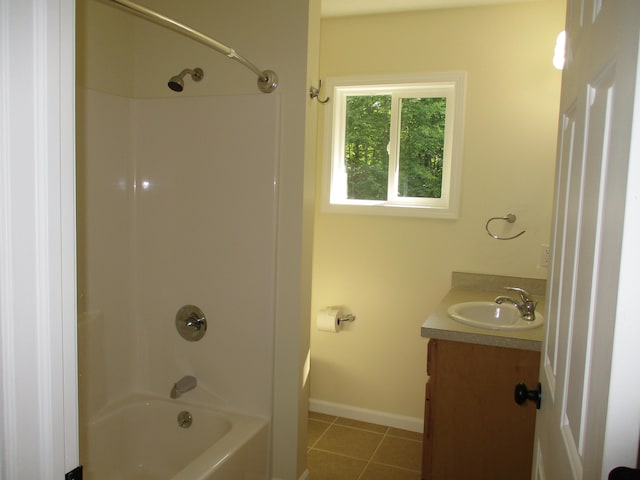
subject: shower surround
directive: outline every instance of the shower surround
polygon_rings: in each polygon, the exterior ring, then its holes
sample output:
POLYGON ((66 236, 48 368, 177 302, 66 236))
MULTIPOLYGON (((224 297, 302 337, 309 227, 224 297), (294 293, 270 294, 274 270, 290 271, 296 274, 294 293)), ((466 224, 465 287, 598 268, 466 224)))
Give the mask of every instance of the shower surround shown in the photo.
MULTIPOLYGON (((89 171, 78 162, 79 306, 89 319, 80 331, 104 331, 104 347, 93 349, 80 362, 83 386, 88 373, 106 379, 106 383, 94 389, 93 402, 85 402, 87 387, 82 387, 80 410, 83 416, 143 387, 167 396, 176 380, 191 374, 198 378, 198 387, 180 399, 197 402, 202 397, 239 408, 254 406, 270 418, 270 472, 275 479, 300 479, 306 466, 306 413, 308 409, 307 355, 309 348, 309 327, 315 137, 317 107, 306 95, 311 79, 317 78, 320 1, 258 0, 203 2, 199 0, 138 0, 142 4, 232 46, 262 68, 275 70, 282 81, 275 92, 266 95, 256 90, 256 77, 237 63, 188 38, 132 15, 101 0, 77 0, 76 4, 77 80, 81 96, 102 98, 89 108, 79 105, 79 115, 92 111, 93 133, 85 133, 84 119, 79 117, 77 137, 79 156, 91 146, 89 171), (187 97, 212 100, 210 112, 224 127, 244 112, 247 116, 216 140, 214 127, 205 131, 201 152, 183 148, 171 161, 178 177, 205 156, 216 156, 211 168, 230 168, 232 158, 241 163, 233 181, 217 178, 224 186, 208 183, 204 191, 223 198, 221 205, 209 205, 205 215, 215 223, 203 258, 185 274, 176 253, 159 245, 178 245, 178 234, 157 238, 150 234, 170 227, 164 216, 174 216, 172 190, 178 189, 168 165, 169 148, 150 162, 151 149, 181 129, 203 131, 188 108, 151 120, 166 124, 155 133, 144 134, 144 105, 160 102, 178 106, 187 97), (201 307, 209 321, 207 335, 189 348, 170 326, 158 337, 153 335, 187 302, 201 307), (199 66, 206 74, 201 82, 185 82, 184 92, 174 93, 167 86, 168 78, 185 68, 199 66), (268 176, 269 199, 259 197, 260 168, 265 165, 274 172, 268 176), (276 279, 272 285, 259 281, 265 262, 273 262, 276 279), (230 266, 236 253, 251 265, 249 275, 230 266), (221 267, 224 271, 202 271, 207 263, 221 267), (231 308, 218 301, 218 294, 235 303, 231 308), (233 233, 255 219, 253 228, 233 233), (262 207, 275 205, 276 210, 263 214, 262 207), (150 177, 158 169, 169 178, 150 177), (210 287, 203 302, 197 292, 210 287), (160 250, 163 258, 151 258, 153 250, 160 250), (264 135, 269 136, 269 145, 259 145, 264 135), (232 254, 222 248, 233 242, 232 254), (256 247, 267 255, 257 259, 256 247), (254 109, 267 102, 267 111, 254 109), (176 293, 188 290, 190 299, 176 293), (166 302, 168 312, 157 313, 166 302), (137 136, 142 132, 152 145, 137 136), (241 286, 232 291, 228 282, 241 286), (217 259, 206 259, 216 251, 217 259), (187 349, 187 357, 177 355, 187 349), (233 225, 223 223, 232 217, 233 225)), ((195 197, 208 172, 193 172, 183 189, 195 197)), ((190 204, 180 223, 202 207, 190 204)), ((195 242, 183 231, 185 250, 195 242)))
POLYGON ((80 412, 81 427, 124 397, 143 392, 169 397, 172 385, 186 374, 198 378, 198 388, 185 394, 182 399, 215 408, 270 419, 272 412, 276 228, 276 184, 279 132, 279 97, 271 94, 145 99, 132 99, 81 88, 78 93, 78 241, 80 412), (174 315, 185 304, 198 305, 209 320, 207 334, 198 342, 185 342, 175 330, 174 315))

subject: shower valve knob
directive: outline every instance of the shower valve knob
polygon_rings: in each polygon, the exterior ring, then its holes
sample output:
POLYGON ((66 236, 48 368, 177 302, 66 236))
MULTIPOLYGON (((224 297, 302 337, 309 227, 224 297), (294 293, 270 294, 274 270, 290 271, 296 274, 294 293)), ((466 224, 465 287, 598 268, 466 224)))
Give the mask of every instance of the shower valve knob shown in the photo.
POLYGON ((201 309, 193 305, 186 305, 181 307, 176 314, 175 323, 176 328, 181 337, 188 341, 196 341, 201 339, 206 332, 207 326, 206 318, 201 309))
POLYGON ((192 312, 188 317, 188 318, 185 324, 186 326, 194 329, 199 330, 204 326, 206 329, 206 321, 205 317, 198 317, 195 312, 192 312))

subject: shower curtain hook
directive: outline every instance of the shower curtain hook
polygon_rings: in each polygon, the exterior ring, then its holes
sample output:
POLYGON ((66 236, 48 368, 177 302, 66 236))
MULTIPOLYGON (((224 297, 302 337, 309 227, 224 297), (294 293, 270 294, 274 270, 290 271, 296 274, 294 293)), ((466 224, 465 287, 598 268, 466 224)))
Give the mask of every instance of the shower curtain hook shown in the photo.
POLYGON ((310 87, 309 92, 310 98, 313 99, 315 98, 319 103, 324 104, 328 103, 331 97, 327 97, 323 100, 322 101, 319 97, 320 91, 322 87, 322 80, 319 80, 319 85, 317 88, 313 86, 310 87))

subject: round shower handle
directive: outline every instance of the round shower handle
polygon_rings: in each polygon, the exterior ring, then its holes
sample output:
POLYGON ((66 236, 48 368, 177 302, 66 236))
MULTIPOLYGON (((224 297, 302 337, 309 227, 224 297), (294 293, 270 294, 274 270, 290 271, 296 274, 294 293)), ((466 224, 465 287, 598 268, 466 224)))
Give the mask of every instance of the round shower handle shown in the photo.
POLYGON ((176 328, 181 337, 188 341, 196 341, 201 339, 206 332, 207 324, 206 318, 201 309, 194 305, 186 305, 181 307, 176 314, 175 321, 176 328))
POLYGON ((192 312, 188 317, 185 324, 186 326, 194 329, 199 330, 204 326, 206 329, 206 319, 203 315, 203 317, 198 317, 198 315, 194 312, 192 312))

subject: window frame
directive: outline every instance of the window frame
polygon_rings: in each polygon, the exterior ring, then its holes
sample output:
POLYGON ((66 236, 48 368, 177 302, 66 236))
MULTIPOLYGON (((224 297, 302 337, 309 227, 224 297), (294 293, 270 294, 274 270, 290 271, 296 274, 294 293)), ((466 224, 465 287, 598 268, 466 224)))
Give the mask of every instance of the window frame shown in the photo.
POLYGON ((465 72, 442 72, 413 75, 400 75, 345 77, 328 78, 326 83, 330 98, 325 114, 323 167, 321 211, 328 213, 340 213, 409 216, 456 219, 459 214, 462 161, 462 145, 464 114, 465 72), (390 147, 389 166, 387 200, 363 200, 346 198, 346 175, 344 157, 346 110, 346 98, 351 95, 392 95, 390 147), (446 111, 442 185, 442 194, 440 198, 401 197, 397 195, 397 183, 399 176, 399 111, 397 98, 446 97, 446 111))

